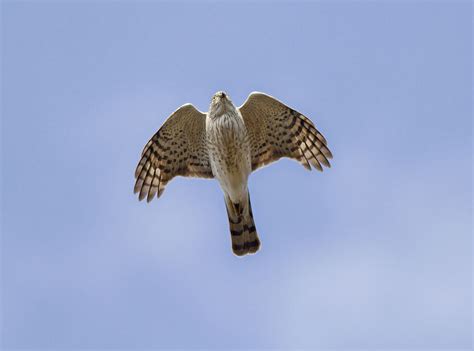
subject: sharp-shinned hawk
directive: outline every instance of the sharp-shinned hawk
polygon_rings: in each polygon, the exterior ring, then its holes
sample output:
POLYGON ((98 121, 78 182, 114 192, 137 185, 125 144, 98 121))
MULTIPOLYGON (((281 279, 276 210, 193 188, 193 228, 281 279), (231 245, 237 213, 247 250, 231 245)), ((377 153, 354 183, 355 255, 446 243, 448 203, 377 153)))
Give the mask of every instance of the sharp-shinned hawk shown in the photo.
POLYGON ((325 138, 315 127, 311 120, 271 96, 258 92, 251 93, 243 105, 237 109, 225 92, 217 92, 212 99, 209 112, 203 114, 190 104, 185 104, 173 112, 158 131, 145 146, 135 173, 136 180, 134 192, 139 194, 139 199, 150 201, 156 196, 161 196, 167 183, 177 176, 209 178, 216 178, 223 190, 231 234, 233 252, 239 256, 256 253, 259 249, 260 244, 253 217, 248 188, 248 178, 251 172, 283 157, 295 159, 309 170, 313 167, 322 172, 323 166, 330 167, 329 161, 332 157, 325 138))

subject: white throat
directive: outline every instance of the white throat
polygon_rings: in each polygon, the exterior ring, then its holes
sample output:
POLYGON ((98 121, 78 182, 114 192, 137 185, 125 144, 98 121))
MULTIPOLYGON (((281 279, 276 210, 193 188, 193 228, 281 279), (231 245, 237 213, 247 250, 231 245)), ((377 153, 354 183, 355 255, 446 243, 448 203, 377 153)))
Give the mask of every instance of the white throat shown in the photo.
POLYGON ((213 119, 221 117, 224 115, 231 115, 237 113, 236 108, 230 100, 226 99, 223 99, 211 104, 209 112, 209 117, 213 119))

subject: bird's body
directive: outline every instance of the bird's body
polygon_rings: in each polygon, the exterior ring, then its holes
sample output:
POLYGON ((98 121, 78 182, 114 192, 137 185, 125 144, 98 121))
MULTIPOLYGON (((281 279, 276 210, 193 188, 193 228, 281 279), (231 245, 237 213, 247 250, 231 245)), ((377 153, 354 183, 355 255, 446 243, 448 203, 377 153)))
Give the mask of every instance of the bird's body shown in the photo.
POLYGON ((218 181, 224 193, 231 231, 234 252, 239 253, 251 248, 243 246, 253 245, 252 250, 256 251, 260 245, 251 213, 250 208, 248 189, 248 178, 251 172, 251 150, 247 132, 243 118, 238 110, 224 93, 217 93, 209 112, 206 117, 206 133, 208 144, 209 159, 213 175, 218 181))
POLYGON ((224 92, 219 92, 214 95, 208 113, 204 114, 189 104, 184 105, 172 114, 145 147, 135 173, 136 178, 135 191, 139 193, 140 200, 146 197, 149 202, 155 195, 160 196, 164 190, 165 185, 176 175, 217 179, 223 191, 229 220, 233 252, 240 256, 258 251, 260 244, 253 217, 248 188, 248 179, 251 172, 282 157, 289 157, 297 160, 307 169, 315 168, 322 170, 322 165, 329 167, 328 159, 333 157, 324 138, 309 119, 275 99, 262 93, 252 93, 241 108, 236 107, 224 92))
POLYGON ((251 172, 251 160, 250 147, 244 121, 240 113, 230 101, 224 101, 228 105, 225 110, 219 113, 212 111, 206 116, 206 132, 208 143, 208 149, 210 162, 213 175, 218 181, 225 194, 235 203, 240 201, 247 195, 247 184, 248 178, 251 172))

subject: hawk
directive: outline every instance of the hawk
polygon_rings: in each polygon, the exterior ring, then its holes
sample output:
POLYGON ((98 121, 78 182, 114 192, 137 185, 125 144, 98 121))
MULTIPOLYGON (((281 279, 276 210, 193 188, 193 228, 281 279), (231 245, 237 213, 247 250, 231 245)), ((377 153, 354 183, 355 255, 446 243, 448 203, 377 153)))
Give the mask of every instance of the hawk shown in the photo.
POLYGON ((134 191, 141 201, 146 198, 148 202, 162 195, 166 185, 176 176, 211 178, 217 179, 223 192, 228 216, 233 252, 238 256, 256 253, 260 247, 260 243, 253 217, 248 187, 248 176, 254 171, 283 157, 293 158, 310 171, 312 166, 321 172, 324 167, 330 167, 331 152, 328 148, 326 140, 310 119, 267 94, 256 92, 251 93, 243 105, 237 108, 225 92, 220 91, 213 95, 208 113, 199 112, 192 104, 185 104, 173 112, 145 146, 135 172, 136 181, 134 191))

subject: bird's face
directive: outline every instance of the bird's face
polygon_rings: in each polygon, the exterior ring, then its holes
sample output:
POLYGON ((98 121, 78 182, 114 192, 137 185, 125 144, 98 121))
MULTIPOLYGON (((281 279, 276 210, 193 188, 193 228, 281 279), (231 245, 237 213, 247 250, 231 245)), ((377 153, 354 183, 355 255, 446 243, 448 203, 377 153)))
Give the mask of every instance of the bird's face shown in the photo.
POLYGON ((230 98, 225 92, 221 91, 220 91, 216 93, 215 93, 211 100, 210 111, 209 111, 211 115, 216 117, 221 115, 225 113, 234 107, 230 98))

